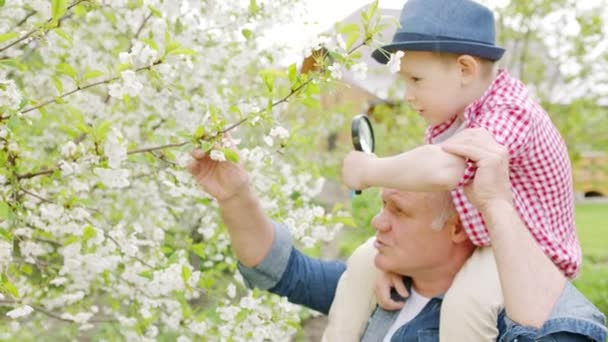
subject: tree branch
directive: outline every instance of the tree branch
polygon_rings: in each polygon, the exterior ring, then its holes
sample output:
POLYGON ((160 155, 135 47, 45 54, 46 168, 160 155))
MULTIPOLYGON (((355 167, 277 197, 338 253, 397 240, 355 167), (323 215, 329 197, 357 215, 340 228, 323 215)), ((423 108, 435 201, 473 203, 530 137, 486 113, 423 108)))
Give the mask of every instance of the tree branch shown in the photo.
MULTIPOLYGON (((38 27, 28 32, 13 42, 1 48, 0 49, 0 53, 23 41, 30 37, 32 35, 40 29, 40 27, 38 27)), ((71 13, 67 13, 68 12, 75 6, 83 2, 88 1, 89 0, 79 0, 68 6, 66 12, 62 17, 58 19, 58 23, 59 22, 67 17, 71 15, 71 13)), ((27 18, 35 13, 35 12, 27 16, 23 21, 27 20, 27 18)), ((47 19, 47 23, 51 22, 53 18, 47 19)), ((16 25, 18 26, 22 23, 21 22, 16 25)))
MULTIPOLYGON (((110 83, 120 78, 120 76, 117 76, 104 80, 92 83, 81 87, 79 86, 72 90, 59 96, 56 98, 48 100, 40 104, 33 107, 27 108, 20 113, 24 114, 31 111, 36 110, 42 107, 55 102, 57 98, 61 99, 80 91, 86 90, 86 89, 100 85, 110 83)), ((135 72, 139 72, 145 70, 149 70, 154 66, 162 63, 162 60, 158 60, 149 65, 150 66, 141 67, 135 70, 135 72)))

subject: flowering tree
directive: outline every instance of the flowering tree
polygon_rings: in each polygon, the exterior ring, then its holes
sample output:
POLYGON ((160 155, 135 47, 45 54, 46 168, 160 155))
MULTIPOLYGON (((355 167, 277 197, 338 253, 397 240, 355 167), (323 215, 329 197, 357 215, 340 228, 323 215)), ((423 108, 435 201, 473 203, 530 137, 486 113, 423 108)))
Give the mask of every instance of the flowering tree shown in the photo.
MULTIPOLYGON (((284 300, 246 289, 236 272, 228 238, 217 215, 216 204, 198 190, 184 168, 194 146, 209 151, 214 159, 243 162, 251 172, 252 184, 272 218, 287 220, 295 237, 308 248, 320 240, 329 240, 348 218, 338 211, 328 212, 313 201, 324 183, 315 166, 306 165, 301 156, 311 152, 310 127, 284 116, 289 101, 314 106, 320 87, 336 74, 323 65, 319 74, 300 75, 294 64, 282 71, 273 67, 282 50, 278 47, 260 48, 260 38, 277 23, 288 21, 301 11, 293 1, 251 1, 75 0, 0 1, 0 64, 0 308, 2 315, 0 334, 22 340, 45 336, 145 339, 180 339, 285 340, 299 325, 299 312, 284 300), (239 153, 226 142, 228 133, 237 144, 239 153)), ((341 34, 323 38, 322 43, 342 69, 357 65, 357 46, 371 43, 379 28, 374 5, 364 12, 362 27, 340 27, 341 34)))

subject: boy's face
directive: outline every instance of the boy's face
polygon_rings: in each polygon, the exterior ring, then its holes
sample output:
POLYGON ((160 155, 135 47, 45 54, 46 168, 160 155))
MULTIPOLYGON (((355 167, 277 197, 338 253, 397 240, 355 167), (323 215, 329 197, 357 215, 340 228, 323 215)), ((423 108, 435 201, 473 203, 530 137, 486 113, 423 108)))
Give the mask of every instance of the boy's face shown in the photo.
POLYGON ((461 72, 456 57, 443 56, 430 52, 406 51, 401 60, 400 74, 406 84, 406 93, 405 98, 412 108, 418 112, 429 125, 433 126, 443 123, 455 115, 462 113, 467 105, 462 87, 461 72))

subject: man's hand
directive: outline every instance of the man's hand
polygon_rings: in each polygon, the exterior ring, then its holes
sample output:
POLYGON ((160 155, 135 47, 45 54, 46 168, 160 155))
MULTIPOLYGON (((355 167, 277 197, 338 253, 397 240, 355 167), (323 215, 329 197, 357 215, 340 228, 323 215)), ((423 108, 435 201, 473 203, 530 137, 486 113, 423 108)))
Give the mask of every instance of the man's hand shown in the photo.
POLYGON ((216 161, 211 159, 210 155, 205 153, 200 150, 194 150, 192 153, 193 160, 189 163, 188 168, 189 172, 193 175, 196 181, 203 190, 218 200, 218 202, 224 202, 236 196, 243 191, 248 189, 249 179, 248 174, 241 166, 228 161, 216 161))
POLYGON ((477 169, 475 176, 471 184, 465 186, 465 193, 467 197, 475 207, 482 212, 489 206, 496 202, 505 202, 512 203, 512 198, 511 187, 509 177, 509 157, 507 149, 496 142, 490 133, 483 129, 479 128, 475 128, 462 131, 441 146, 444 151, 469 159, 476 163, 477 169))
POLYGON ((342 178, 345 185, 352 189, 358 190, 362 190, 368 187, 369 185, 365 183, 365 174, 368 169, 370 164, 376 157, 370 154, 358 151, 352 151, 344 158, 342 169, 342 178))

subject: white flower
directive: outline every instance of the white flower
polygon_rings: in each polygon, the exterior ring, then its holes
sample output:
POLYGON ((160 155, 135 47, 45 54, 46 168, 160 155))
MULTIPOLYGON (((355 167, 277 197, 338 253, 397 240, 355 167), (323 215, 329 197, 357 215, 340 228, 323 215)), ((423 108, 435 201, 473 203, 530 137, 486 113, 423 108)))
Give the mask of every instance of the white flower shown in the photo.
POLYGON ((67 157, 69 157, 73 155, 77 150, 77 146, 73 141, 69 141, 69 142, 62 146, 61 148, 61 152, 62 156, 67 157))
POLYGON ((132 55, 126 52, 122 52, 120 53, 119 54, 119 59, 120 63, 125 64, 132 64, 132 55))
POLYGON ((6 313, 7 316, 13 319, 15 319, 21 317, 27 316, 33 312, 33 308, 28 305, 24 305, 24 306, 19 307, 12 310, 6 313))
POLYGON ((18 150, 18 144, 15 142, 10 142, 8 145, 8 151, 11 152, 17 152, 18 150))
POLYGON ((9 129, 5 126, 0 126, 0 138, 5 138, 7 137, 9 133, 9 129))
POLYGON ((336 37, 336 43, 339 48, 343 51, 346 51, 346 44, 344 40, 342 35, 340 34, 339 33, 336 37))
POLYGON ((223 162, 221 161, 226 161, 226 159, 225 155, 223 151, 216 150, 212 150, 210 153, 210 158, 213 160, 223 162))
POLYGON ((95 168, 94 173, 99 177, 99 181, 107 186, 111 188, 123 188, 129 186, 130 183, 128 178, 130 174, 130 170, 124 169, 115 169, 95 168))
POLYGON ((339 64, 335 63, 328 67, 331 73, 331 76, 337 80, 338 80, 342 78, 342 72, 341 67, 339 64))
POLYGON ((403 58, 404 52, 402 51, 395 51, 397 52, 391 54, 388 62, 387 65, 391 73, 396 73, 400 71, 401 61, 402 56, 403 58))
POLYGON ((280 126, 278 126, 271 129, 270 134, 271 137, 279 137, 280 139, 284 139, 288 137, 289 137, 289 131, 286 129, 280 126))
POLYGON ((127 157, 127 150, 126 145, 128 144, 124 140, 121 133, 117 129, 112 129, 108 136, 104 145, 104 153, 108 160, 108 164, 110 168, 115 169, 119 168, 121 164, 127 157))
POLYGON ((124 82, 123 91, 127 94, 131 96, 137 96, 143 88, 143 85, 138 81, 137 76, 135 72, 131 70, 126 70, 121 73, 122 78, 124 82))
POLYGON ((228 285, 227 289, 227 293, 230 299, 231 298, 235 298, 236 294, 236 289, 235 285, 231 283, 231 284, 228 285))
POLYGON ((263 139, 266 144, 270 147, 272 147, 274 142, 274 140, 269 136, 265 136, 263 139))
POLYGON ((63 277, 58 277, 56 278, 55 278, 51 281, 50 282, 51 285, 60 286, 67 282, 67 278, 63 277))
POLYGON ((351 69, 353 71, 355 80, 359 80, 362 81, 366 79, 367 77, 368 66, 365 62, 361 62, 352 66, 351 69))
POLYGON ((5 105, 11 109, 17 109, 22 99, 22 97, 13 80, 0 80, 0 104, 5 105))

